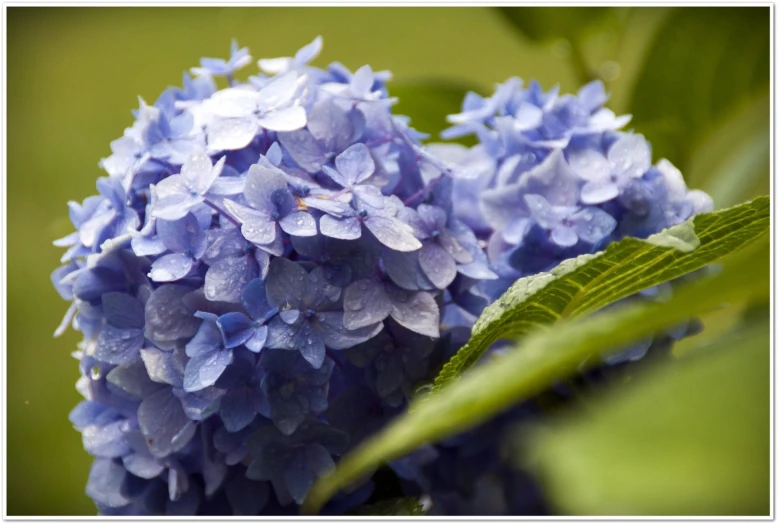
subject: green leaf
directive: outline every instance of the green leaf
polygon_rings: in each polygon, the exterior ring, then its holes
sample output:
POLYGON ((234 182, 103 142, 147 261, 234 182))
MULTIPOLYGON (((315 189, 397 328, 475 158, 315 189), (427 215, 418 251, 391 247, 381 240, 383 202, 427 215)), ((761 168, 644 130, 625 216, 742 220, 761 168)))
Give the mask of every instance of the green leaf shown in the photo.
POLYGON ((764 320, 707 348, 698 349, 686 358, 662 364, 636 378, 634 382, 604 391, 601 395, 543 427, 523 430, 518 464, 528 468, 544 482, 545 492, 560 513, 579 515, 769 515, 770 508, 770 325, 764 320))
POLYGON ((738 249, 769 229, 770 217, 769 198, 761 197, 751 202, 713 213, 699 215, 691 220, 643 240, 626 238, 610 245, 605 251, 565 261, 551 271, 518 280, 499 300, 486 308, 474 325, 469 342, 455 354, 443 368, 436 379, 433 391, 439 390, 475 363, 487 349, 500 338, 519 337, 537 325, 546 325, 565 317, 573 317, 592 312, 618 300, 700 268, 738 249))
POLYGON ((374 504, 364 506, 357 509, 353 514, 362 515, 393 516, 416 516, 425 514, 423 506, 417 498, 397 498, 379 502, 374 504))
MULTIPOLYGON (((477 86, 442 78, 433 78, 393 82, 388 87, 391 96, 400 99, 393 107, 393 113, 410 117, 412 127, 419 131, 430 134, 432 139, 437 139, 441 131, 449 126, 445 116, 460 112, 463 100, 469 90, 483 95, 482 90, 477 86)), ((475 143, 475 139, 470 137, 461 143, 471 145, 475 143)))
POLYGON ((392 422, 380 433, 366 440, 342 460, 333 475, 316 483, 303 506, 305 512, 315 512, 337 491, 385 462, 409 453, 421 445, 463 431, 484 421, 515 403, 520 402, 547 389, 552 382, 565 379, 592 365, 597 355, 606 354, 690 317, 715 308, 724 302, 760 300, 770 296, 768 241, 758 244, 761 249, 757 256, 754 250, 744 250, 736 260, 729 261, 718 275, 697 281, 680 289, 670 301, 660 304, 637 304, 590 317, 557 322, 553 330, 543 329, 524 339, 520 346, 487 362, 436 394, 431 394, 412 404, 408 413, 392 422))
MULTIPOLYGON (((730 112, 744 103, 762 95, 768 90, 770 66, 770 8, 766 7, 685 7, 674 9, 662 24, 636 83, 629 111, 633 116, 632 126, 644 133, 653 146, 655 157, 665 157, 686 172, 690 155, 703 134, 730 112)), ((769 120, 769 112, 762 116, 767 127, 769 120)))
POLYGON ((542 42, 558 38, 574 39, 580 34, 586 30, 587 26, 601 19, 610 9, 606 7, 495 7, 517 30, 529 39, 542 42))

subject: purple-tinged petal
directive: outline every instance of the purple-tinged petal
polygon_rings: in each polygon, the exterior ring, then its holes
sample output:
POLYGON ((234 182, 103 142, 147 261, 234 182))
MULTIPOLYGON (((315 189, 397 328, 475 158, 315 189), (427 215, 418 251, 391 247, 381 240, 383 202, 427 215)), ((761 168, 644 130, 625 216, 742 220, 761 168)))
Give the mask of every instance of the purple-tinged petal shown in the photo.
POLYGON ((326 151, 321 147, 319 143, 308 130, 303 129, 290 132, 281 132, 277 134, 278 139, 293 160, 303 169, 309 173, 317 173, 321 170, 326 159, 325 157, 326 151))
POLYGON ((146 440, 150 452, 157 457, 164 457, 185 447, 194 435, 196 428, 187 417, 179 399, 173 395, 172 390, 165 387, 142 401, 138 409, 138 424, 146 440))
POLYGON ((385 293, 383 284, 369 279, 363 279, 350 284, 344 292, 344 313, 343 322, 346 329, 353 330, 380 323, 390 314, 391 305, 385 293))
POLYGON ((575 150, 568 155, 568 161, 571 168, 579 177, 588 182, 596 182, 609 176, 611 172, 611 167, 608 160, 603 155, 596 151, 589 149, 575 150))
POLYGON ((298 264, 286 259, 276 258, 271 261, 268 275, 265 286, 267 299, 269 304, 274 307, 278 307, 288 305, 294 308, 301 307, 305 293, 308 274, 304 268, 298 264))
POLYGON ((257 413, 257 405, 256 394, 253 389, 245 388, 234 388, 229 390, 221 400, 219 414, 226 429, 230 432, 237 432, 248 426, 252 421, 257 413))
POLYGON ((167 384, 176 387, 181 387, 183 384, 183 375, 186 362, 186 356, 177 355, 177 352, 168 352, 159 350, 155 348, 144 348, 140 352, 145 368, 151 380, 157 383, 167 384))
POLYGON ((623 136, 612 145, 608 152, 608 159, 614 172, 632 178, 639 178, 651 167, 651 150, 648 143, 641 134, 636 135, 630 134, 623 136))
POLYGON ((244 344, 247 349, 255 353, 259 353, 264 347, 267 340, 269 331, 267 326, 260 326, 256 328, 253 334, 244 344))
POLYGON ((423 246, 419 253, 419 262, 422 269, 430 280, 437 288, 442 290, 449 286, 455 278, 457 274, 457 270, 455 262, 451 255, 442 247, 438 243, 430 242, 423 246))
POLYGON ((256 210, 265 212, 269 214, 275 210, 275 194, 278 192, 289 192, 283 171, 276 168, 272 168, 257 164, 253 164, 249 170, 244 191, 244 195, 250 206, 256 210))
POLYGON ((440 336, 439 330, 440 316, 438 306, 432 295, 426 292, 411 292, 387 286, 387 294, 392 304, 391 315, 393 319, 406 328, 420 334, 436 338, 440 336))
POLYGON ((202 321, 194 317, 194 313, 184 304, 183 297, 192 292, 192 288, 179 285, 169 284, 158 287, 152 294, 146 304, 145 317, 145 336, 153 341, 173 341, 192 337, 197 331, 202 321))
POLYGON ((316 325, 320 332, 327 347, 337 350, 342 350, 366 341, 372 338, 380 332, 383 326, 382 323, 366 326, 353 330, 346 329, 344 325, 344 316, 343 312, 337 311, 335 312, 321 312, 316 315, 316 325))
POLYGON ((304 449, 295 454, 284 470, 284 481, 290 495, 297 504, 302 504, 309 490, 315 481, 316 477, 308 462, 307 456, 304 449))

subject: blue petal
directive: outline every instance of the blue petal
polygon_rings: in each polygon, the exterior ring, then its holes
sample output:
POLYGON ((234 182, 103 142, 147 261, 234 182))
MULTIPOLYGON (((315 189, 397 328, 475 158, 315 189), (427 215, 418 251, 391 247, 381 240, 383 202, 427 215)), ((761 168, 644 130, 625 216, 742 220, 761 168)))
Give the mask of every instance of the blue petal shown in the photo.
POLYGON ((150 452, 157 457, 164 457, 184 447, 194 435, 195 428, 185 414, 180 401, 169 388, 165 388, 144 399, 138 409, 138 424, 147 442, 150 452))
POLYGON ((239 302, 245 286, 258 276, 258 266, 256 260, 250 255, 236 257, 227 257, 212 264, 206 273, 204 287, 205 298, 211 301, 221 301, 233 303, 239 302))
POLYGON ((158 344, 163 341, 173 341, 192 337, 197 331, 201 321, 193 316, 194 312, 184 304, 183 297, 194 290, 186 286, 172 285, 162 285, 153 292, 146 304, 145 315, 145 336, 158 344))
POLYGON ((154 348, 141 349, 141 357, 143 361, 147 372, 151 380, 158 383, 164 383, 172 386, 181 387, 183 383, 183 375, 185 362, 179 362, 175 357, 173 352, 166 352, 158 350, 154 348))
POLYGON ((194 250, 204 241, 204 235, 200 228, 196 217, 191 213, 189 213, 181 219, 172 221, 164 220, 157 220, 156 225, 157 235, 160 240, 168 250, 178 253, 183 253, 188 250, 194 250))
POLYGON ((144 306, 138 299, 128 294, 113 292, 102 295, 101 301, 103 309, 103 313, 108 323, 117 328, 124 329, 129 329, 131 328, 140 329, 144 327, 145 320, 144 315, 144 306))
POLYGON ((250 281, 245 287, 241 296, 241 301, 246 310, 254 320, 262 320, 268 313, 271 309, 266 296, 265 282, 261 277, 250 281))
POLYGON ((207 354, 201 355, 191 358, 186 367, 184 381, 184 390, 188 392, 194 392, 213 385, 232 361, 233 359, 233 354, 232 350, 226 349, 207 354))
POLYGON ((217 323, 222 333, 224 340, 225 348, 233 348, 244 344, 249 338, 253 336, 255 331, 253 325, 253 321, 241 313, 237 312, 230 312, 219 317, 217 323))
POLYGON ((255 398, 257 394, 253 390, 246 388, 236 388, 228 391, 226 395, 222 398, 219 413, 226 429, 230 432, 237 432, 248 426, 254 418, 257 412, 256 402, 255 398))
POLYGON ((122 492, 122 488, 126 475, 126 471, 118 462, 111 459, 103 458, 98 458, 92 464, 86 489, 86 494, 96 502, 109 507, 121 507, 130 503, 130 501, 122 492))
POLYGON ((208 147, 210 151, 238 150, 247 146, 253 139, 259 129, 259 125, 256 119, 252 117, 243 117, 239 118, 234 118, 218 119, 210 122, 206 129, 208 147))
POLYGON ((101 331, 95 349, 95 358, 101 361, 112 364, 121 364, 130 360, 137 356, 143 344, 144 339, 142 330, 138 329, 122 329, 113 327, 112 325, 106 324, 101 331))
POLYGON ((315 479, 315 475, 308 462, 305 449, 296 453, 287 465, 284 472, 284 478, 285 484, 290 494, 297 504, 301 504, 304 500, 315 479))
POLYGON ((94 456, 105 457, 119 457, 131 451, 125 438, 125 436, 130 429, 130 424, 126 419, 121 419, 104 425, 89 425, 82 430, 82 440, 85 450, 90 454, 94 456))
MULTIPOLYGON (((383 324, 379 323, 363 327, 353 330, 347 330, 344 326, 343 322, 344 316, 342 312, 337 311, 335 312, 321 312, 316 314, 316 326, 327 347, 337 350, 349 348, 370 339, 380 332, 383 324)), ((318 366, 313 366, 320 369, 321 361, 318 366)), ((324 348, 322 352, 322 357, 324 357, 324 348)))
POLYGON ((246 348, 255 353, 259 353, 265 345, 266 341, 268 337, 268 331, 269 331, 267 326, 259 326, 254 332, 254 333, 244 344, 246 348))
POLYGON ((152 265, 151 270, 148 275, 153 280, 157 282, 166 282, 175 281, 184 278, 192 269, 195 263, 192 258, 184 254, 178 253, 163 256, 156 260, 152 265))
POLYGON ((276 258, 271 261, 268 276, 266 280, 266 292, 268 303, 272 306, 277 307, 286 305, 296 308, 302 305, 307 279, 307 272, 299 265, 286 259, 276 258))
POLYGON ((319 172, 326 161, 325 154, 326 152, 308 130, 302 129, 301 130, 284 133, 278 133, 278 139, 293 160, 303 169, 309 173, 315 174, 319 172))
POLYGON ((144 479, 153 479, 163 472, 165 466, 155 458, 150 455, 142 453, 132 453, 122 457, 122 461, 124 466, 127 471, 134 475, 144 479))
POLYGON ((324 477, 332 473, 335 468, 335 464, 329 452, 321 445, 317 443, 313 443, 306 446, 306 457, 309 466, 318 477, 324 477))
POLYGON ((428 242, 422 248, 419 253, 419 262, 422 269, 430 280, 437 288, 442 290, 449 286, 454 280, 457 274, 457 270, 455 262, 451 255, 437 242, 428 242))

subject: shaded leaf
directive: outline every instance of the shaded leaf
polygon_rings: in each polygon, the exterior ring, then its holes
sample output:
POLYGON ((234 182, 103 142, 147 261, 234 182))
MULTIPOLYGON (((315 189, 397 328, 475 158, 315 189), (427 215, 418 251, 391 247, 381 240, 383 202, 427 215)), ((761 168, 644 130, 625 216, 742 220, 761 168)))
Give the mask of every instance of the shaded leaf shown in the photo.
POLYGON ((355 510, 352 514, 361 515, 390 516, 416 516, 425 514, 423 507, 419 500, 415 498, 396 498, 361 507, 355 510))

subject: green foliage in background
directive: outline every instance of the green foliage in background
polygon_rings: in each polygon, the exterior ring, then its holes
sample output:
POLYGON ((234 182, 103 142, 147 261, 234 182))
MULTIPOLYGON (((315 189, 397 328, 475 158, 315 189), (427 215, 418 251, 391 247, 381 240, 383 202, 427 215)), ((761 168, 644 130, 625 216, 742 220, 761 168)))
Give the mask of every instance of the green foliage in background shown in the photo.
POLYGON ((768 319, 763 319, 713 344, 698 348, 687 357, 676 362, 663 363, 630 384, 609 389, 547 426, 518 432, 516 456, 521 466, 529 467, 544 483, 558 513, 582 515, 682 515, 768 515, 770 511, 770 356, 768 319))
MULTIPOLYGON (((231 37, 250 48, 255 57, 286 56, 321 33, 326 44, 317 65, 337 60, 354 69, 366 63, 394 72, 389 94, 401 98, 397 112, 408 114, 419 129, 436 136, 467 90, 489 94, 494 84, 512 76, 539 80, 546 89, 559 82, 562 92, 573 92, 588 78, 601 78, 612 93, 611 109, 635 115, 631 125, 653 143, 655 158, 667 157, 684 172, 690 186, 710 191, 720 209, 768 192, 769 111, 769 8, 515 8, 505 11, 492 8, 7 8, 7 269, 7 498, 9 515, 91 515, 96 511, 84 492, 90 461, 66 416, 80 399, 74 388, 78 364, 70 356, 78 339, 72 331, 56 341, 50 338, 66 308, 48 281, 61 253, 50 242, 70 232, 65 203, 94 193, 98 160, 110 153, 109 145, 129 123, 139 95, 151 103, 166 86, 180 84, 182 73, 204 56, 227 56, 231 37)), ((571 512, 586 512, 593 499, 581 498, 571 512)), ((579 321, 561 331, 585 330, 589 321, 579 321)), ((545 471, 554 472, 554 454, 548 451, 545 471)), ((743 290, 763 282, 756 275, 743 290)), ((547 344, 539 333, 534 342, 547 344)))

